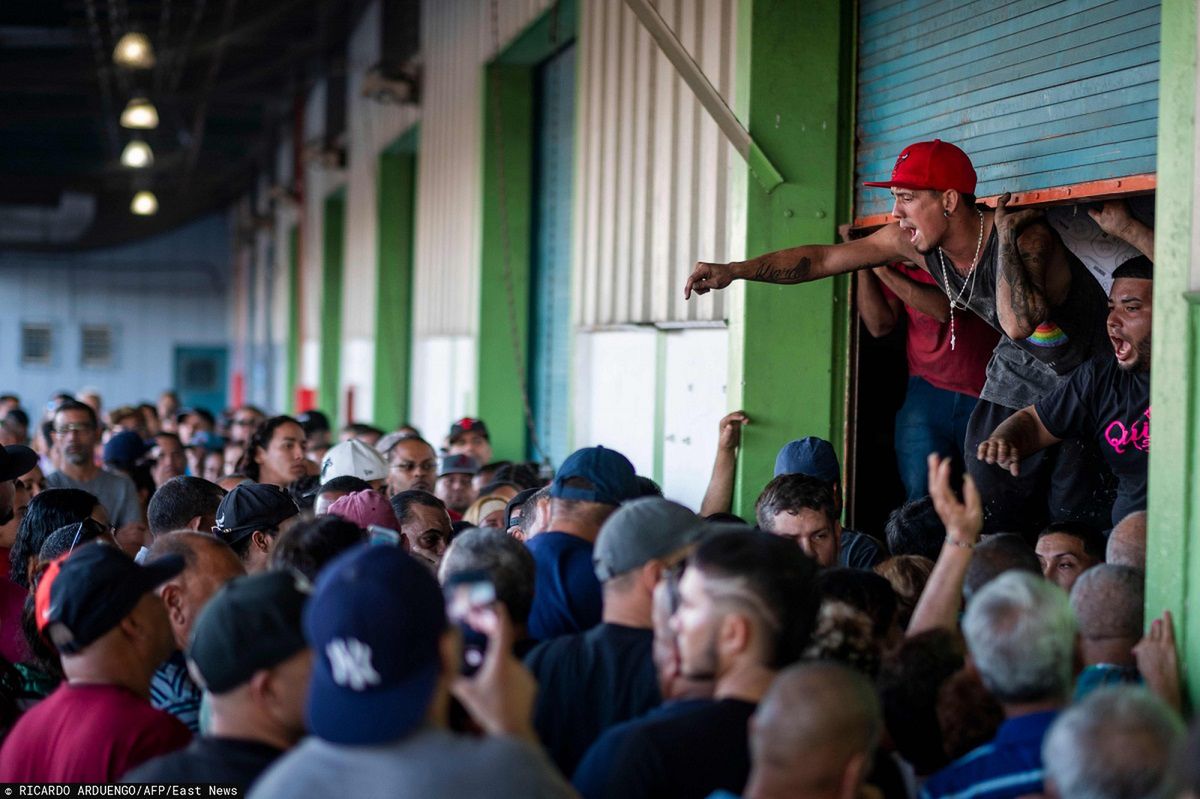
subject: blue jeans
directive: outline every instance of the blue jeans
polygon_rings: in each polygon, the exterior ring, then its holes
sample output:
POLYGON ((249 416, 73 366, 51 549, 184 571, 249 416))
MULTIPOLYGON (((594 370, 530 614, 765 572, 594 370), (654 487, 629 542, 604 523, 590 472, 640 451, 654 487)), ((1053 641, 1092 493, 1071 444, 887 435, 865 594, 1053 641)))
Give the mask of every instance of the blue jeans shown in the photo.
POLYGON ((935 387, 920 377, 909 377, 905 401, 895 417, 895 447, 899 472, 906 489, 908 502, 923 497, 928 493, 926 458, 933 452, 962 459, 968 421, 978 400, 971 396, 935 387))

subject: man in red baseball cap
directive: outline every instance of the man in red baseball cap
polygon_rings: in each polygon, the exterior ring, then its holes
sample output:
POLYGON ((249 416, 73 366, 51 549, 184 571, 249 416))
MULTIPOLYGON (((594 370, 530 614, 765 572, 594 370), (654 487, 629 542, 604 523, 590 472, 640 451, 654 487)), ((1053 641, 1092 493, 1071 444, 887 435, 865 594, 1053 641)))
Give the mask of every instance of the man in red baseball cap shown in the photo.
MULTIPOLYGON (((728 264, 697 263, 685 286, 685 297, 727 287, 735 278, 790 285, 902 260, 922 266, 946 295, 950 307, 949 331, 952 352, 956 343, 956 316, 970 310, 1002 334, 988 366, 986 382, 967 428, 963 451, 972 454, 998 424, 1017 410, 1046 396, 1079 364, 1106 351, 1106 300, 1102 288, 1035 210, 1009 211, 1007 193, 998 199, 995 211, 975 204, 976 174, 969 157, 957 146, 937 139, 910 145, 899 155, 889 179, 864 185, 889 189, 894 199, 891 222, 866 237, 840 244, 799 246, 728 264)), ((1035 528, 1047 517, 1093 519, 1105 527, 1110 507, 1095 498, 1107 473, 1097 449, 1077 441, 1043 453, 1037 464, 1025 463, 1019 479, 968 456, 966 465, 984 497, 987 530, 1035 528)))

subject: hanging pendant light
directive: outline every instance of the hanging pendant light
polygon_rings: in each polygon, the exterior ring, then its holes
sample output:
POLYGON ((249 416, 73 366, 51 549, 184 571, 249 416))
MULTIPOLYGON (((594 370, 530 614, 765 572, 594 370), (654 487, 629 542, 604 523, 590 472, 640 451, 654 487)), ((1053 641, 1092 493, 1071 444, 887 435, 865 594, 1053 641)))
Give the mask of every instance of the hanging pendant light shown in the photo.
POLYGON ((153 151, 147 143, 139 139, 134 139, 127 144, 121 155, 121 162, 124 166, 137 169, 147 167, 153 164, 154 160, 153 151))
POLYGON ((123 35, 118 42, 114 50, 113 57, 114 62, 121 66, 138 69, 149 69, 155 65, 155 57, 149 39, 142 33, 130 32, 123 35))
POLYGON ((150 101, 142 97, 138 97, 130 100, 121 115, 120 122, 123 127, 131 129, 143 129, 147 130, 157 128, 159 121, 156 108, 150 101))
POLYGON ((147 216, 155 214, 158 209, 158 202, 156 196, 150 191, 143 190, 136 193, 133 198, 131 204, 131 210, 134 214, 142 216, 147 216))

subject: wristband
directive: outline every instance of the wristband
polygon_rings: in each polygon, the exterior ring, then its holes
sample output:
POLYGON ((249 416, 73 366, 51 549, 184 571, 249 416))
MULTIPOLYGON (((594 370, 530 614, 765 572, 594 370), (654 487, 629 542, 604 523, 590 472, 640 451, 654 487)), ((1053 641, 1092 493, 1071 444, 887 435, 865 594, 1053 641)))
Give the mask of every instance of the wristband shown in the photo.
POLYGON ((976 547, 976 543, 972 542, 965 542, 957 540, 948 535, 945 537, 945 542, 957 547, 967 549, 973 549, 976 547))

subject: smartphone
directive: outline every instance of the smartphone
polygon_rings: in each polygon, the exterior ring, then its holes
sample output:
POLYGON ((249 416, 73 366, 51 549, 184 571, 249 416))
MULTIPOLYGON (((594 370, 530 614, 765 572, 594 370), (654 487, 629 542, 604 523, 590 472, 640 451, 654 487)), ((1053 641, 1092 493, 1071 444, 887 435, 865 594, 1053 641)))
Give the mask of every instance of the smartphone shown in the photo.
POLYGON ((386 545, 399 546, 401 542, 400 535, 397 531, 377 525, 372 524, 368 526, 368 542, 372 545, 386 545))
POLYGON ((483 663, 488 643, 487 636, 472 626, 470 620, 471 613, 490 607, 496 600, 495 586, 487 572, 470 571, 457 574, 448 578, 444 588, 447 605, 447 614, 450 620, 459 626, 463 639, 463 653, 460 671, 467 676, 473 675, 483 663))

